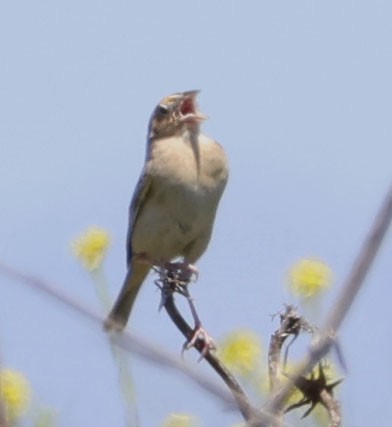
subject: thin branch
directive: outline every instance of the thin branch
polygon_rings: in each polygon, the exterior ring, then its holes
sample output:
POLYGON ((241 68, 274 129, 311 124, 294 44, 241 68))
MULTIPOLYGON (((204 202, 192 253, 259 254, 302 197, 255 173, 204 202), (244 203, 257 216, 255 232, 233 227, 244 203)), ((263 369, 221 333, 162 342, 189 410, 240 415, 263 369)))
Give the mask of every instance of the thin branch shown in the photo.
MULTIPOLYGON (((219 385, 211 381, 209 377, 201 374, 189 365, 168 353, 130 332, 125 331, 120 334, 114 334, 112 337, 114 343, 125 350, 134 354, 151 363, 167 368, 173 369, 183 374, 187 377, 191 379, 201 387, 225 403, 229 408, 235 408, 235 402, 230 394, 219 385)), ((0 262, 0 274, 27 285, 62 304, 96 325, 101 329, 104 321, 103 317, 88 308, 59 288, 43 280, 23 273, 5 264, 0 262)))
MULTIPOLYGON (((286 366, 289 348, 301 332, 315 333, 316 328, 313 326, 297 313, 296 309, 291 305, 286 305, 284 312, 280 313, 280 327, 272 334, 269 349, 268 365, 271 391, 277 390, 282 383, 280 379, 282 372, 287 378, 291 377, 283 372, 286 366), (287 345, 284 357, 282 357, 283 346, 285 342, 290 335, 293 337, 287 345)), ((333 389, 342 382, 342 379, 329 384, 325 375, 323 367, 319 362, 318 377, 313 371, 310 375, 310 378, 302 377, 297 378, 294 382, 295 387, 302 393, 303 397, 301 400, 289 406, 283 412, 283 406, 275 414, 276 420, 272 427, 281 427, 283 420, 283 414, 300 407, 310 404, 310 408, 304 413, 303 418, 309 415, 318 403, 322 404, 326 409, 328 413, 330 421, 330 427, 341 427, 341 417, 340 406, 337 400, 333 399, 333 389)))
MULTIPOLYGON (((270 385, 270 391, 272 392, 278 389, 281 383, 280 377, 283 370, 281 366, 282 355, 281 355, 284 343, 291 334, 293 337, 292 341, 287 346, 283 364, 284 366, 286 364, 289 345, 294 341, 301 331, 303 321, 292 305, 286 305, 284 313, 280 313, 280 327, 272 334, 269 347, 268 356, 268 369, 270 385)), ((283 422, 283 407, 275 413, 276 419, 273 425, 275 427, 281 427, 283 422)))
MULTIPOLYGON (((136 355, 148 362, 165 368, 169 368, 181 373, 193 381, 206 391, 223 402, 227 408, 232 409, 238 405, 238 397, 233 399, 233 391, 231 395, 219 385, 214 382, 207 376, 202 374, 191 366, 159 348, 128 331, 124 331, 121 333, 114 333, 111 338, 115 344, 126 351, 136 355)), ((0 261, 0 273, 13 280, 23 283, 40 292, 46 296, 62 304, 67 308, 72 310, 86 319, 103 329, 104 318, 95 312, 91 310, 71 296, 63 291, 59 287, 39 278, 24 273, 0 261)), ((248 427, 264 427, 273 420, 273 416, 269 415, 264 411, 258 411, 249 404, 249 420, 247 424, 248 427)))
POLYGON ((303 394, 303 398, 299 401, 289 406, 285 411, 286 413, 292 410, 306 405, 310 405, 310 408, 303 414, 302 418, 307 417, 313 410, 317 404, 322 404, 328 412, 329 418, 329 427, 341 427, 341 417, 340 404, 333 396, 334 389, 344 380, 342 379, 329 383, 324 371, 324 369, 320 361, 318 368, 318 373, 312 371, 309 378, 307 377, 301 377, 295 381, 295 385, 297 388, 303 394))
POLYGON ((332 393, 328 392, 329 391, 325 389, 320 392, 320 401, 328 412, 330 421, 329 422, 329 427, 340 427, 342 424, 341 409, 338 400, 333 397, 332 393))
POLYGON ((346 280, 342 290, 336 301, 333 305, 334 308, 326 322, 324 331, 337 331, 341 325, 361 287, 380 248, 392 220, 392 186, 391 186, 369 232, 367 237, 349 274, 346 280))
POLYGON ((331 312, 320 335, 319 341, 312 345, 307 356, 293 377, 274 394, 264 407, 268 413, 279 413, 285 401, 293 389, 293 385, 299 378, 304 376, 313 369, 317 362, 329 352, 331 346, 335 345, 335 337, 337 332, 348 312, 365 279, 390 225, 392 218, 392 186, 388 192, 385 199, 364 243, 338 297, 333 305, 334 309, 331 312))
POLYGON ((291 334, 293 338, 287 346, 283 362, 283 366, 286 365, 289 347, 302 331, 312 331, 312 327, 298 314, 294 306, 286 304, 284 312, 280 313, 280 327, 272 334, 269 347, 268 356, 268 368, 270 384, 270 390, 273 391, 277 389, 280 384, 279 373, 282 371, 281 366, 281 355, 284 343, 291 334))
MULTIPOLYGON (((208 350, 204 356, 204 358, 222 379, 231 391, 244 418, 247 421, 260 417, 260 414, 258 410, 252 406, 245 392, 228 369, 224 365, 215 354, 208 350)), ((185 320, 179 312, 175 304, 173 295, 172 293, 165 296, 164 307, 171 319, 187 340, 192 338, 194 331, 185 320)), ((194 346, 202 356, 205 345, 202 339, 197 339, 194 346)))

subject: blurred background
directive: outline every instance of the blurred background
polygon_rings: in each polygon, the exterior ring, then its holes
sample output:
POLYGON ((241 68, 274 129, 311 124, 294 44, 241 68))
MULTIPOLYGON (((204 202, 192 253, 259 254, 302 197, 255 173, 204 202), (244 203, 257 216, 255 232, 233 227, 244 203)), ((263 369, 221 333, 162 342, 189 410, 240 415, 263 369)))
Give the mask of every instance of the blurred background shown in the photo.
MULTIPOLYGON (((391 160, 392 54, 391 2, 384 1, 244 1, 145 2, 88 0, 60 2, 24 0, 0 4, 0 261, 50 281, 96 311, 100 310, 91 279, 72 254, 71 241, 93 224, 109 231, 112 243, 104 267, 113 299, 119 290, 125 271, 125 246, 128 206, 144 160, 146 128, 152 109, 161 98, 178 90, 201 89, 199 108, 210 117, 202 129, 223 144, 230 160, 231 177, 219 210, 211 245, 199 263, 200 277, 191 290, 204 324, 216 341, 234 329, 247 328, 260 335, 265 351, 275 326, 269 315, 281 310, 283 302, 295 302, 286 289, 288 271, 299 258, 318 257, 330 266, 335 280, 313 320, 322 321, 348 272, 392 178, 391 160)), ((117 382, 117 375, 103 331, 60 305, 21 284, 1 276, 0 281, 0 351, 3 365, 25 373, 37 399, 57 411, 59 425, 124 425, 124 410, 117 382)), ((342 329, 340 342, 349 370, 340 391, 346 426, 387 425, 392 417, 392 407, 384 404, 390 397, 392 342, 387 320, 392 292, 391 232, 342 329)), ((195 414, 204 426, 235 424, 241 416, 226 410, 220 403, 182 377, 130 356, 141 426, 158 426, 170 411, 195 414)), ((164 312, 158 313, 160 297, 150 276, 139 296, 129 328, 179 357, 183 340, 164 312)), ((215 375, 203 361, 197 367, 214 379, 215 375)), ((198 357, 193 350, 184 356, 193 365, 198 357)))

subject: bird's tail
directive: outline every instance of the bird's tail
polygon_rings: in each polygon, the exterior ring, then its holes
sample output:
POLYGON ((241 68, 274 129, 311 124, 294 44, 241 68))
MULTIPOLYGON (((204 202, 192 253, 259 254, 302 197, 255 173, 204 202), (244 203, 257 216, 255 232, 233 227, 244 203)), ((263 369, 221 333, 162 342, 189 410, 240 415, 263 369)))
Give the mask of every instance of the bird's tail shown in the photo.
POLYGON ((132 308, 142 284, 151 267, 147 264, 139 263, 132 263, 129 268, 120 293, 112 309, 104 323, 104 330, 111 330, 120 331, 124 329, 129 318, 132 308))

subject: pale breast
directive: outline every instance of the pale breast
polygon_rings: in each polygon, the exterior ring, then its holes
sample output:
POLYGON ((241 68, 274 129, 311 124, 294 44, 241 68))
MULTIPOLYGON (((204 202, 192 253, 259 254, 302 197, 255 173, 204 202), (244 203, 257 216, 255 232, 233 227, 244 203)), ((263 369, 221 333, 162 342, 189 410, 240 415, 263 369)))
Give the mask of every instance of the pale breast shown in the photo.
POLYGON ((171 138, 159 140, 153 148, 149 166, 151 177, 150 189, 134 226, 132 241, 132 246, 135 253, 142 252, 158 260, 169 260, 177 256, 182 255, 185 248, 201 235, 208 235, 202 238, 208 239, 218 204, 227 181, 228 173, 226 157, 221 146, 203 135, 199 135, 198 145, 199 153, 195 153, 194 149, 189 141, 184 142, 184 138, 171 138))

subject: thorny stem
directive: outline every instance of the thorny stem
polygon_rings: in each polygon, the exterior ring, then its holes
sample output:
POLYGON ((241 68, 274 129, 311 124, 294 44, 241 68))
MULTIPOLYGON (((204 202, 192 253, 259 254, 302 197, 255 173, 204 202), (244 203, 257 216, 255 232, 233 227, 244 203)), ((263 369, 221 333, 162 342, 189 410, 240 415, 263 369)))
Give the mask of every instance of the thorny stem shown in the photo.
POLYGON ((330 420, 329 427, 340 427, 342 421, 341 414, 341 410, 339 402, 333 397, 331 393, 327 392, 329 391, 325 389, 320 392, 320 401, 324 406, 328 412, 330 420))
MULTIPOLYGON (((281 319, 280 327, 272 334, 269 347, 268 358, 268 367, 271 392, 277 390, 280 384, 279 373, 281 370, 281 354, 284 342, 291 334, 295 338, 300 333, 301 325, 301 319, 295 310, 293 306, 287 304, 285 312, 280 315, 281 319)), ((275 414, 276 419, 272 422, 274 427, 278 427, 282 425, 283 417, 283 407, 276 411, 275 414)))
POLYGON ((386 234, 392 219, 392 186, 389 190, 377 216, 362 246, 350 273, 347 278, 340 294, 333 305, 333 309, 322 330, 318 342, 311 347, 307 356, 293 377, 274 394, 265 406, 266 412, 274 414, 279 413, 284 402, 290 394, 296 380, 310 372, 317 362, 328 353, 331 347, 335 342, 335 338, 337 331, 347 314, 355 298, 359 291, 386 234))
MULTIPOLYGON (((207 351, 204 358, 222 379, 229 388, 233 395, 243 416, 246 420, 250 420, 261 417, 259 411, 252 406, 248 398, 242 388, 231 373, 211 351, 207 351)), ((179 312, 175 304, 173 294, 171 293, 165 295, 164 307, 171 319, 187 340, 191 339, 194 331, 185 320, 179 312)), ((201 355, 204 349, 204 344, 203 340, 197 339, 194 346, 201 355)))

